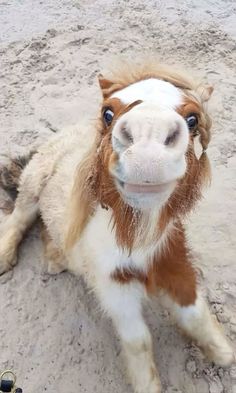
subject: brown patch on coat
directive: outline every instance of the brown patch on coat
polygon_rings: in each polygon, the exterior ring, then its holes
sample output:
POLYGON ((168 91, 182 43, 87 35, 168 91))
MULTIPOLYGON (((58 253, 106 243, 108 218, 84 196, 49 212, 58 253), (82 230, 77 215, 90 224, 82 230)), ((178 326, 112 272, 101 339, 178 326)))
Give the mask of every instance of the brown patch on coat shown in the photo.
POLYGON ((211 120, 201 104, 193 95, 190 95, 185 97, 184 103, 177 110, 177 111, 183 118, 187 118, 189 115, 193 114, 197 115, 198 119, 198 125, 195 131, 190 133, 191 140, 193 136, 200 135, 200 142, 203 148, 203 150, 206 150, 210 141, 211 137, 210 129, 212 124, 211 120))
POLYGON ((159 222, 159 228, 160 232, 163 232, 167 225, 173 218, 180 219, 187 215, 196 205, 196 203, 202 198, 202 189, 204 185, 208 185, 210 183, 211 175, 210 164, 205 150, 206 150, 210 141, 211 134, 210 136, 211 121, 207 113, 204 112, 200 104, 194 97, 188 98, 186 97, 185 102, 177 111, 183 118, 187 118, 189 115, 194 114, 198 116, 198 127, 192 132, 190 132, 190 137, 188 149, 186 153, 187 170, 183 178, 179 180, 176 188, 166 204, 162 210, 159 222), (199 135, 200 142, 202 146, 203 151, 199 159, 197 159, 194 149, 194 140, 196 135, 199 135))
POLYGON ((200 115, 201 109, 200 105, 196 100, 192 99, 186 97, 183 104, 177 109, 177 112, 184 118, 185 118, 191 114, 197 114, 199 117, 200 115))
POLYGON ((180 222, 171 234, 167 245, 161 256, 155 256, 148 274, 148 283, 147 290, 153 292, 157 289, 162 289, 177 303, 181 306, 187 306, 195 303, 197 294, 197 274, 191 262, 191 256, 186 244, 185 233, 182 225, 180 222))
POLYGON ((188 150, 186 154, 187 168, 186 174, 183 178, 179 180, 177 185, 173 193, 170 197, 166 204, 162 209, 159 221, 159 231, 163 232, 170 221, 174 219, 181 219, 185 216, 195 207, 197 202, 201 199, 202 195, 202 188, 204 184, 208 184, 210 180, 210 171, 209 162, 206 154, 204 152, 198 160, 195 154, 194 149, 193 142, 190 142, 188 150))
POLYGON ((102 118, 101 120, 104 126, 104 129, 100 131, 102 134, 107 132, 106 131, 106 130, 110 131, 114 126, 115 122, 119 119, 119 117, 126 113, 136 106, 142 103, 142 100, 137 100, 129 104, 124 104, 120 99, 113 97, 114 98, 109 98, 105 100, 104 100, 101 111, 102 115, 106 109, 110 109, 114 112, 114 117, 111 125, 109 126, 108 127, 102 118))
POLYGON ((127 284, 133 281, 138 281, 145 286, 149 294, 155 294, 158 290, 162 290, 168 294, 175 302, 181 306, 188 306, 195 303, 197 294, 197 272, 194 268, 191 262, 191 256, 186 244, 184 229, 180 223, 179 223, 169 237, 165 248, 161 254, 155 255, 149 263, 150 267, 146 273, 134 268, 120 269, 116 269, 111 276, 111 278, 121 284, 127 284))
POLYGON ((98 203, 100 203, 102 207, 112 208, 113 223, 113 227, 115 231, 118 245, 129 250, 131 250, 134 241, 136 225, 135 224, 139 218, 139 214, 135 215, 133 208, 125 203, 119 193, 114 183, 113 177, 110 174, 109 167, 114 164, 113 152, 110 140, 110 134, 107 134, 104 138, 101 147, 101 149, 98 160, 99 160, 98 166, 99 170, 98 179, 99 188, 95 190, 98 203))
POLYGON ((121 269, 117 268, 115 270, 111 275, 111 278, 121 284, 129 284, 131 281, 136 280, 145 285, 146 286, 148 282, 148 278, 146 273, 131 267, 129 268, 125 268, 121 269))

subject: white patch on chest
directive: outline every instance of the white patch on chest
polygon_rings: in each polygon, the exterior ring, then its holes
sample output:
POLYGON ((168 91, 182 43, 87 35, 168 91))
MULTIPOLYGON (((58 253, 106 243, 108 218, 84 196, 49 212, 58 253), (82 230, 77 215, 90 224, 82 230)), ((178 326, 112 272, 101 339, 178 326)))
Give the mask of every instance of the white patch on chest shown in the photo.
POLYGON ((110 98, 117 98, 123 103, 128 105, 138 100, 141 100, 146 103, 151 103, 157 105, 161 108, 166 109, 175 109, 182 104, 182 95, 180 90, 176 87, 170 83, 165 81, 153 78, 149 79, 140 81, 130 85, 127 87, 114 93, 110 98))
POLYGON ((136 268, 143 271, 147 270, 152 256, 156 253, 160 252, 165 245, 165 241, 173 226, 172 223, 162 235, 158 242, 138 248, 130 253, 118 247, 115 236, 115 232, 112 228, 112 214, 110 210, 105 210, 100 207, 98 207, 96 212, 86 227, 80 240, 74 248, 72 259, 75 262, 72 262, 73 266, 70 266, 70 270, 74 271, 81 271, 81 267, 85 268, 86 271, 100 276, 100 275, 110 277, 110 274, 117 269, 132 268, 136 268))

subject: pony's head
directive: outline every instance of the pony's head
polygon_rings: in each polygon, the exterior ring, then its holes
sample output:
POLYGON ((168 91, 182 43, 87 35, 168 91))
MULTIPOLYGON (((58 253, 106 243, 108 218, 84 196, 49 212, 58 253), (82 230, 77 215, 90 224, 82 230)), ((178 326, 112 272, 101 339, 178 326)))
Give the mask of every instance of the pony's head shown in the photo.
MULTIPOLYGON (((194 138, 199 134, 204 154, 210 139, 210 121, 203 105, 209 98, 212 92, 212 87, 195 85, 187 79, 163 69, 157 68, 150 71, 136 70, 135 75, 132 68, 130 80, 126 74, 122 81, 122 76, 110 80, 102 77, 99 80, 103 95, 103 102, 101 112, 101 117, 99 147, 102 153, 103 168, 106 172, 107 180, 107 195, 113 189, 111 181, 125 203, 134 208, 141 209, 162 208, 183 181, 185 177, 189 175, 190 168, 193 163, 188 159, 188 155, 194 155, 194 138)), ((193 187, 196 180, 193 175, 191 180, 193 187)), ((103 181, 103 188, 105 191, 106 187, 103 181)))
POLYGON ((159 212, 156 224, 160 228, 156 232, 162 231, 171 219, 177 219, 190 211, 201 195, 201 186, 209 177, 209 167, 206 151, 210 138, 210 129, 211 123, 204 104, 210 97, 213 89, 209 86, 204 86, 188 79, 185 75, 180 75, 165 67, 150 63, 142 67, 130 65, 108 79, 100 76, 99 81, 103 99, 98 124, 95 144, 79 167, 72 195, 69 224, 66 243, 71 246, 79 236, 94 208, 99 203, 103 207, 112 209, 118 243, 130 249, 133 245, 143 216, 152 215, 152 211, 159 212), (202 148, 202 153, 199 160, 195 154, 194 141, 198 135, 202 148))

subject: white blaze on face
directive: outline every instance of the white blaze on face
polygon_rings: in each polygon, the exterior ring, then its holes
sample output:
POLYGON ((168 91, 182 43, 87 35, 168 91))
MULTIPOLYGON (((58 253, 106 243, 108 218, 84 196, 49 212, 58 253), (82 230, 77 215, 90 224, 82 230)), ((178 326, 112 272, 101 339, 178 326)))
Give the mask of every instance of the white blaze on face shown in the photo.
POLYGON ((165 81, 153 78, 149 79, 143 80, 130 85, 125 88, 114 93, 110 98, 117 98, 123 103, 128 105, 138 100, 142 100, 143 102, 157 105, 161 109, 175 109, 182 104, 182 95, 180 90, 176 87, 170 83, 165 81))

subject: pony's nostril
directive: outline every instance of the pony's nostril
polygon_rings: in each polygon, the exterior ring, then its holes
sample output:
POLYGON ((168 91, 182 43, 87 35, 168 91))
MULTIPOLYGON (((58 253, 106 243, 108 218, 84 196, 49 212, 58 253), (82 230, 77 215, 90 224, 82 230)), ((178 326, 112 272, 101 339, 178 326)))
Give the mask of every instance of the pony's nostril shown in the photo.
POLYGON ((120 130, 122 136, 127 142, 132 143, 133 143, 133 138, 130 131, 127 127, 128 126, 122 126, 120 130))
POLYGON ((168 136, 165 141, 164 143, 166 146, 173 145, 176 141, 179 135, 179 130, 177 130, 175 131, 169 135, 168 136))

